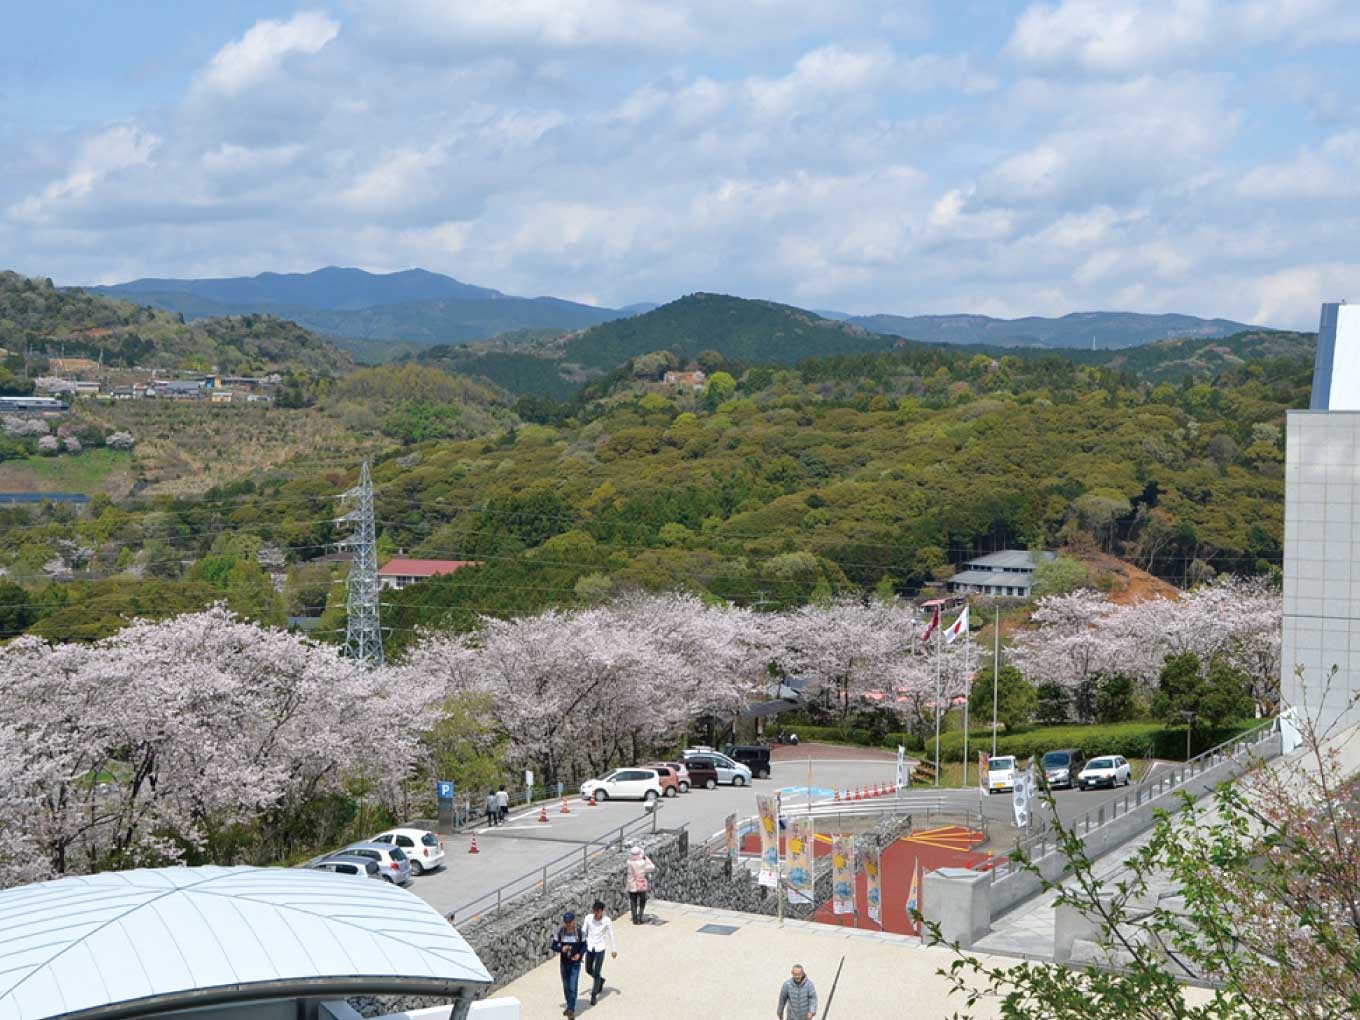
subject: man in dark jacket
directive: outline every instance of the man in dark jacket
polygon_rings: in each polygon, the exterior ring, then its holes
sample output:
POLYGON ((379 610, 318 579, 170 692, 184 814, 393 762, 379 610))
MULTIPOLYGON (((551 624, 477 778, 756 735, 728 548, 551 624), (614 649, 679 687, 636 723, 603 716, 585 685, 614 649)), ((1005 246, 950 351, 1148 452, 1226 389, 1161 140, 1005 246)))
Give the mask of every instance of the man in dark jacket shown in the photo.
POLYGON ((568 911, 563 916, 563 924, 558 930, 552 942, 552 950, 559 955, 560 972, 566 1005, 563 1014, 570 1020, 574 1020, 580 968, 586 948, 585 934, 576 923, 574 912, 568 911))
POLYGON ((817 997, 815 987, 801 965, 793 965, 791 978, 785 981, 780 992, 777 1014, 778 1020, 814 1020, 817 1008, 817 997))

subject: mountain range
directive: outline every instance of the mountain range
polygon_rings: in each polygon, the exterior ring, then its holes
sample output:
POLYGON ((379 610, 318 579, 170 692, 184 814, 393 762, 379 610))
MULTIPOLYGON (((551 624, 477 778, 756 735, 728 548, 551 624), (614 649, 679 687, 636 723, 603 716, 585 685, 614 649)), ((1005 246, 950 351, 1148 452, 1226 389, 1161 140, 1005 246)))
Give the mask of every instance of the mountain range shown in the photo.
MULTIPOLYGON (((252 277, 208 279, 143 278, 124 283, 83 289, 182 314, 187 320, 268 312, 330 336, 363 360, 378 361, 433 345, 466 343, 513 331, 553 329, 565 333, 631 317, 659 307, 648 302, 610 309, 554 297, 517 297, 418 268, 380 275, 354 268, 327 267, 308 273, 262 273, 252 277)), ((925 342, 1016 347, 1110 349, 1130 347, 1175 337, 1223 337, 1258 327, 1227 320, 1172 314, 1148 315, 1129 312, 1076 312, 1057 318, 1029 317, 1009 320, 969 314, 904 316, 884 314, 858 316, 834 311, 799 312, 810 319, 862 329, 864 333, 897 336, 925 342)))

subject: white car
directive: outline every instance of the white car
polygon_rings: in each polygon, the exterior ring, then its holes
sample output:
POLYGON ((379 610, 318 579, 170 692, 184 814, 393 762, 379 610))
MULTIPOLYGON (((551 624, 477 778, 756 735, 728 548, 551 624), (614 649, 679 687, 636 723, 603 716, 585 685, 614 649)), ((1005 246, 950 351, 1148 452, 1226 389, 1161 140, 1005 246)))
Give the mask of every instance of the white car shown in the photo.
POLYGON ((1090 759, 1077 776, 1077 784, 1080 789, 1090 789, 1102 786, 1115 787, 1121 785, 1129 785, 1131 781, 1131 767, 1127 760, 1121 756, 1105 756, 1090 759))
POLYGON ((593 796, 597 801, 616 799, 638 799, 648 801, 656 800, 663 795, 659 774, 654 769, 636 768, 623 768, 614 770, 600 778, 588 780, 580 785, 580 793, 583 799, 588 800, 593 796))
POLYGON ((410 860, 412 873, 417 876, 437 869, 444 863, 445 855, 443 845, 436 834, 427 830, 408 828, 399 828, 387 831, 372 838, 369 842, 390 844, 401 847, 410 860))
POLYGON ((1013 791, 1016 777, 1016 759, 1012 756, 1000 756, 990 759, 986 782, 986 786, 988 794, 1013 791))
POLYGON ((751 769, 745 764, 737 762, 725 755, 708 748, 700 747, 682 751, 682 761, 690 758, 709 759, 717 771, 719 783, 726 783, 736 786, 745 786, 750 784, 752 779, 751 769))

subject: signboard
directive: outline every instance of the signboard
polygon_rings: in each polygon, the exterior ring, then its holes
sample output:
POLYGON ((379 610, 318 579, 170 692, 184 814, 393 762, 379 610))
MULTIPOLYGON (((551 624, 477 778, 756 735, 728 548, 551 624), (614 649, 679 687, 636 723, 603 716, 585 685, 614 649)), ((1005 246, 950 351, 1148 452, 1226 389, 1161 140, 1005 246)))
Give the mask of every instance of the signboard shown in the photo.
POLYGON ((438 780, 436 784, 437 799, 443 801, 453 801, 455 793, 455 785, 452 781, 442 780, 438 780))
POLYGON ((987 752, 983 751, 979 751, 979 786, 983 793, 987 792, 989 782, 990 758, 987 752))
POLYGON ((814 825, 810 815, 799 815, 789 820, 787 832, 787 852, 788 868, 787 877, 788 899, 790 903, 809 904, 813 902, 814 825))
POLYGON ((881 924, 881 903, 882 899, 881 882, 881 850, 875 846, 865 845, 860 851, 866 875, 866 906, 869 917, 875 922, 881 924))
POLYGON ((833 875, 832 879, 833 893, 833 913, 838 915, 843 914, 853 914, 855 910, 855 899, 854 850, 851 836, 844 834, 834 834, 832 840, 833 875))
POLYGON ((906 785, 905 752, 905 747, 899 744, 897 749, 896 772, 896 785, 899 790, 906 785))
POLYGON ((534 774, 532 770, 525 770, 525 786, 528 788, 532 788, 534 784, 534 774))
POLYGON ((730 864, 735 867, 738 854, 737 819, 736 812, 727 816, 725 820, 725 843, 727 855, 730 864))
POLYGON ((758 875, 758 883, 763 886, 777 889, 779 882, 779 835, 778 808, 775 795, 757 795, 756 799, 761 845, 761 857, 758 875))

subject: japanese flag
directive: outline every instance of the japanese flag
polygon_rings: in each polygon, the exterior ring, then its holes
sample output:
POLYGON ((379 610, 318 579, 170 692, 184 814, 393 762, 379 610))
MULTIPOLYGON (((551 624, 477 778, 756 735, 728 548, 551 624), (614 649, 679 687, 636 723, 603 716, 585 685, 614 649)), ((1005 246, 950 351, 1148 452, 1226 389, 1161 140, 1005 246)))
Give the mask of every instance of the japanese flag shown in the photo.
POLYGON ((969 607, 965 606, 959 617, 954 622, 944 633, 946 643, 952 643, 958 638, 968 632, 969 622, 969 607))

